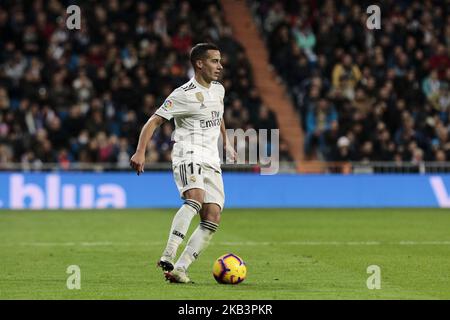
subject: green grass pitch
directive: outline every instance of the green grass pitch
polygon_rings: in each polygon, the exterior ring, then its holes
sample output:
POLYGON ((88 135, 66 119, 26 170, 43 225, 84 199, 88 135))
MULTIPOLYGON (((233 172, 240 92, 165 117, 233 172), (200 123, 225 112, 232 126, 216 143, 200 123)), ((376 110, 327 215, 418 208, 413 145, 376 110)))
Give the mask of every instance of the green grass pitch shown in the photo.
MULTIPOLYGON (((154 266, 165 245, 172 218, 176 210, 151 210, 43 211, 0 211, 0 299, 249 299, 450 299, 450 211, 434 209, 342 209, 338 210, 318 209, 225 209, 221 225, 210 246, 191 267, 189 272, 194 284, 183 285, 164 282, 162 272, 154 266), (232 252, 245 259, 249 274, 244 282, 235 286, 217 284, 212 275, 213 260, 226 252, 232 252), (79 265, 81 272, 81 290, 69 290, 65 284, 70 275, 65 272, 70 265, 79 265), (366 281, 372 275, 366 272, 369 265, 379 265, 381 273, 381 289, 368 290, 366 281)), ((190 234, 198 223, 197 216, 190 227, 190 234)))

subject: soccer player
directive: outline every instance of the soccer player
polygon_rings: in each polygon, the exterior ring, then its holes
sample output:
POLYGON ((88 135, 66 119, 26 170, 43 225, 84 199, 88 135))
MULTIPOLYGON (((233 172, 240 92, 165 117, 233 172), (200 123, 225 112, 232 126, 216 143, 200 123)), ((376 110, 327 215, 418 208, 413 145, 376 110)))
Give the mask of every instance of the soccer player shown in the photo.
POLYGON ((175 125, 174 144, 172 152, 172 165, 174 178, 181 197, 185 201, 173 219, 166 247, 160 259, 157 264, 164 272, 166 279, 178 283, 186 283, 191 282, 186 271, 191 264, 208 245, 219 225, 221 214, 224 204, 224 191, 220 165, 220 160, 218 146, 218 140, 221 133, 228 155, 234 160, 236 156, 234 149, 229 143, 227 138, 223 118, 224 106, 223 102, 225 91, 223 86, 217 81, 223 68, 220 62, 221 56, 218 47, 210 43, 200 43, 192 48, 190 54, 190 60, 195 72, 195 76, 190 81, 174 90, 156 112, 150 118, 144 126, 141 131, 136 152, 131 158, 130 165, 139 174, 144 172, 145 152, 147 144, 154 132, 161 124, 174 118, 175 125), (178 247, 185 237, 192 219, 196 214, 200 215, 201 222, 189 239, 187 245, 178 260, 174 263, 178 247))

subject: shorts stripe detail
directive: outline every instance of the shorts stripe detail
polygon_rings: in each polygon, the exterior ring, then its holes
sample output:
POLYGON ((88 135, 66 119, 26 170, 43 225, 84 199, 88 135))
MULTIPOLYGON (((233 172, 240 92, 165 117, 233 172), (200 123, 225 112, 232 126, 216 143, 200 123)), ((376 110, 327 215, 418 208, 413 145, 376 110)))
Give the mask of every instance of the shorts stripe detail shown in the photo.
POLYGON ((217 228, 218 228, 218 224, 216 224, 212 222, 206 220, 202 220, 200 223, 200 226, 213 232, 216 232, 217 228))
POLYGON ((187 185, 186 173, 185 168, 185 164, 181 164, 180 167, 180 175, 183 186, 183 187, 187 185))

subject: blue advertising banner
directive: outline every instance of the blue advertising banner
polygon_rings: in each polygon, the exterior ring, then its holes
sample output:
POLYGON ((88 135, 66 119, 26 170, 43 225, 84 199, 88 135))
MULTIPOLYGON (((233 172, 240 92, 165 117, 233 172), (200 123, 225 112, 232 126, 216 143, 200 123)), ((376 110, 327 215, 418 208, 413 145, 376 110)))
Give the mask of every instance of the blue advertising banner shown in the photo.
MULTIPOLYGON (((297 175, 283 174, 267 176, 251 173, 224 173, 225 195, 225 207, 248 208, 293 208, 306 207, 310 208, 367 207, 450 207, 450 175, 297 175)), ((177 208, 181 203, 171 172, 148 173, 138 176, 134 173, 68 173, 64 172, 52 173, 0 173, 0 209, 69 209, 78 208, 82 209, 97 208, 177 208)))

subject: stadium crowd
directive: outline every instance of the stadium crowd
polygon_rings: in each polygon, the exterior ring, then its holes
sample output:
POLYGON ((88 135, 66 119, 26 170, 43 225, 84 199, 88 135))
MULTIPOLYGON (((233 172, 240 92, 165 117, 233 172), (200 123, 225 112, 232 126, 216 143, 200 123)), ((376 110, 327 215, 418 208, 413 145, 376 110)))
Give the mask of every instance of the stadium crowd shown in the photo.
MULTIPOLYGON (((0 163, 20 162, 37 168, 44 163, 59 163, 63 169, 74 163, 111 162, 122 168, 128 168, 130 155, 134 152, 141 127, 174 89, 189 80, 194 75, 189 60, 189 50, 194 43, 210 41, 221 47, 224 70, 222 82, 227 92, 225 99, 225 120, 228 128, 262 128, 269 129, 277 127, 275 115, 262 102, 258 91, 254 87, 251 66, 241 45, 234 39, 230 28, 225 21, 218 1, 151 1, 113 0, 105 2, 98 0, 77 2, 81 9, 81 30, 69 30, 66 26, 66 9, 73 1, 7 0, 0 3, 0 163)), ((172 123, 168 122, 161 127, 148 145, 147 163, 170 162, 172 123)), ((281 160, 291 160, 286 146, 281 143, 281 160)))
POLYGON ((423 161, 448 161, 450 157, 450 6, 448 1, 418 0, 392 0, 377 2, 381 10, 381 29, 370 30, 365 26, 368 15, 365 10, 374 1, 334 0, 249 1, 256 19, 265 37, 272 63, 289 89, 302 120, 302 125, 305 132, 305 152, 309 157, 335 161, 389 161, 419 163, 423 161))

